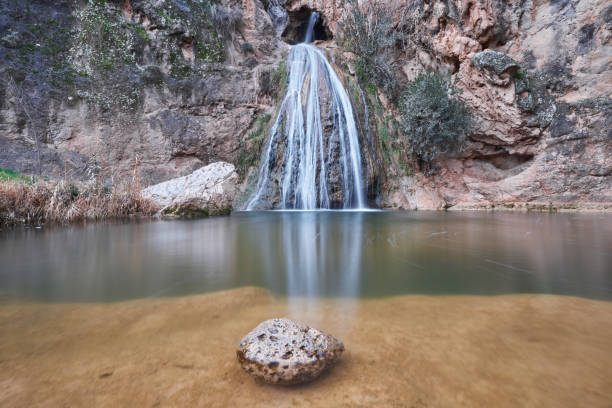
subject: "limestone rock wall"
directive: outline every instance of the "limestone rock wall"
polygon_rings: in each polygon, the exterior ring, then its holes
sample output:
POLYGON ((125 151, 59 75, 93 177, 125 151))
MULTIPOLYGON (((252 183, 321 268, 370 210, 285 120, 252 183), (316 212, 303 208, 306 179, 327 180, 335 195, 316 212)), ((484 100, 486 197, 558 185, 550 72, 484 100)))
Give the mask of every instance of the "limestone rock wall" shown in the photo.
MULTIPOLYGON (((201 7, 210 3, 191 0, 172 0, 162 3, 150 0, 108 0, 103 9, 92 9, 92 3, 78 0, 30 1, 26 7, 11 0, 0 0, 0 167, 26 173, 86 180, 101 173, 109 183, 138 173, 143 186, 188 174, 216 160, 234 163, 242 179, 253 178, 270 116, 274 114, 286 67, 287 44, 279 37, 286 19, 277 7, 284 7, 290 14, 305 10, 320 11, 332 42, 338 39, 339 24, 349 2, 337 0, 224 0, 215 4, 216 15, 201 7), (267 9, 276 7, 274 23, 267 9)), ((378 194, 381 206, 393 208, 476 208, 503 206, 607 207, 612 200, 612 7, 607 0, 415 0, 398 2, 413 20, 406 43, 392 51, 401 84, 413 79, 423 68, 450 74, 475 117, 475 127, 461 155, 443 160, 436 176, 423 175, 402 153, 403 136, 392 129, 385 135, 373 126, 371 137, 401 153, 383 167, 378 194)), ((383 113, 397 117, 391 104, 379 93, 383 113)), ((371 123, 379 123, 380 105, 370 107, 371 123)), ((353 73, 349 63, 343 76, 353 73)), ((366 92, 370 104, 375 98, 366 92)))
MULTIPOLYGON (((424 67, 430 64, 450 72, 463 92, 462 97, 472 109, 478 122, 465 151, 458 159, 445 161, 442 172, 432 180, 446 206, 479 207, 500 204, 510 205, 530 202, 570 208, 582 205, 607 206, 612 200, 612 125, 610 121, 612 88, 612 6, 606 1, 477 1, 438 3, 429 15, 427 31, 436 35, 431 39, 432 51, 426 59, 417 57, 424 67), (506 58, 517 63, 492 69, 477 63, 485 50, 495 50, 498 58, 506 58)), ((415 72, 409 66, 405 68, 408 76, 415 72)))
MULTIPOLYGON (((408 30, 407 43, 388 58, 400 61, 399 77, 404 83, 425 69, 448 73, 462 92, 460 96, 471 109, 476 123, 464 150, 459 156, 442 160, 439 174, 429 177, 393 166, 386 167, 387 180, 381 191, 382 206, 396 208, 467 208, 514 207, 609 208, 612 201, 612 26, 612 6, 605 0, 504 1, 500 0, 417 0, 398 3, 414 26, 408 30)), ((340 2, 322 2, 315 0, 289 1, 288 10, 298 10, 305 7, 321 11, 335 35, 345 10, 340 2)), ((396 133, 391 143, 401 150, 402 135, 396 133)))
POLYGON ((148 0, 119 0, 104 2, 62 0, 55 2, 31 1, 25 9, 19 2, 0 0, 0 57, 0 167, 51 178, 62 177, 84 181, 102 173, 109 184, 131 176, 136 168, 143 186, 190 173, 200 167, 219 160, 237 163, 251 146, 247 140, 260 117, 275 111, 275 93, 271 79, 289 46, 277 39, 272 23, 261 2, 250 0, 215 3, 186 0, 159 2, 148 0))

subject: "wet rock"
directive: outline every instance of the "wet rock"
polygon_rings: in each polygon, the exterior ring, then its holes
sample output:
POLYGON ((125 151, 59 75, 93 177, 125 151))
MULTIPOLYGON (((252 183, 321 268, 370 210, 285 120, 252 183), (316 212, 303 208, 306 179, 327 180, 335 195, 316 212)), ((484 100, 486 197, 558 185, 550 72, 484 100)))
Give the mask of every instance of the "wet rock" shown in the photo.
POLYGON ((331 335, 322 332, 299 322, 284 318, 266 320, 259 325, 243 338, 237 351, 238 359, 243 369, 250 374, 269 383, 286 385, 303 383, 314 380, 327 368, 333 365, 338 359, 344 350, 343 343, 331 335))
POLYGON ((187 176, 177 178, 146 188, 142 193, 144 197, 152 200, 162 207, 162 214, 168 216, 178 216, 185 217, 219 215, 228 215, 231 211, 233 202, 237 193, 238 176, 233 165, 225 162, 217 162, 199 169, 187 176))

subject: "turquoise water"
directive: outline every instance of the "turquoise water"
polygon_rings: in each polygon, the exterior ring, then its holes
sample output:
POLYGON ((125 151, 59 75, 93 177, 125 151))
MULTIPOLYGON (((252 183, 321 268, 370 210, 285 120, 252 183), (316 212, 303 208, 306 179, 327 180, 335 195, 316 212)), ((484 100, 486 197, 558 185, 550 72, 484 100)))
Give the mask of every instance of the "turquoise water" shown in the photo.
POLYGON ((612 300, 612 217, 604 214, 405 212, 333 212, 250 212, 193 221, 159 221, 110 225, 100 224, 63 228, 4 232, 0 237, 0 292, 3 298, 20 298, 50 301, 109 301, 156 296, 174 296, 207 292, 246 286, 264 287, 279 295, 316 297, 376 297, 404 294, 466 294, 551 293, 612 300))

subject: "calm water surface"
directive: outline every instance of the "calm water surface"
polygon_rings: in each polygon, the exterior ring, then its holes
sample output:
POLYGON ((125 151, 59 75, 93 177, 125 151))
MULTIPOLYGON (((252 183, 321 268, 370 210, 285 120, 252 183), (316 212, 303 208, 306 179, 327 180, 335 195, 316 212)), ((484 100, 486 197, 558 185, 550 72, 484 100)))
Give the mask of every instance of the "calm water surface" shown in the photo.
POLYGON ((148 297, 193 294, 247 286, 265 287, 277 294, 310 298, 323 297, 361 298, 405 294, 468 294, 553 293, 612 300, 612 217, 603 214, 384 212, 250 212, 194 221, 166 221, 5 232, 0 237, 0 291, 3 297, 58 301, 109 301, 148 297))

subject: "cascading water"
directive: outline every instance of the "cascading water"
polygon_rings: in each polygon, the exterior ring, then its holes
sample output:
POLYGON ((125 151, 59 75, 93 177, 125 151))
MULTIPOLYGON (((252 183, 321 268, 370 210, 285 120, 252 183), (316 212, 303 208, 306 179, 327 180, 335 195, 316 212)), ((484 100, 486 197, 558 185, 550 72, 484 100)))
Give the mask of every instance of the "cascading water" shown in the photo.
POLYGON ((293 209, 366 208, 362 178, 362 163, 358 132, 350 99, 340 80, 322 51, 309 43, 313 40, 314 29, 319 13, 312 13, 309 19, 304 41, 292 47, 288 61, 289 71, 287 90, 272 128, 263 155, 256 189, 248 201, 247 210, 279 207, 283 209, 293 209), (321 107, 324 103, 329 115, 322 119, 321 107), (331 123, 331 131, 324 132, 324 123, 331 123), (279 196, 279 201, 272 204, 272 196, 279 196))
POLYGON ((304 39, 303 43, 308 44, 312 42, 314 37, 314 28, 317 21, 318 17, 319 14, 316 12, 312 12, 309 18, 308 25, 306 30, 304 39))

